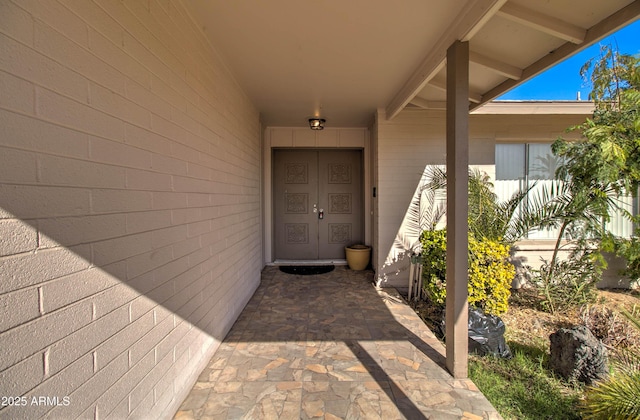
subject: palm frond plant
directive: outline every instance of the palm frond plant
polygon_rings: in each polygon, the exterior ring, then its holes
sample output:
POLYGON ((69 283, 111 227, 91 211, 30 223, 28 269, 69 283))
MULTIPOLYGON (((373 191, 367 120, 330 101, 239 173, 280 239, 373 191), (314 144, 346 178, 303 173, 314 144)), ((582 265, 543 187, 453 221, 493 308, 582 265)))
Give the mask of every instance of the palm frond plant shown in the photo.
POLYGON ((419 255, 421 246, 420 241, 421 232, 425 230, 433 230, 442 221, 446 211, 446 178, 444 166, 430 165, 425 168, 418 186, 413 196, 406 213, 400 229, 394 241, 394 248, 419 255))
MULTIPOLYGON (((510 246, 528 224, 518 219, 527 213, 522 204, 528 191, 521 191, 505 202, 499 202, 488 175, 476 169, 469 169, 468 185, 469 267, 469 305, 497 315, 506 311, 510 292, 511 283, 515 275, 515 268, 509 260, 510 246)), ((416 200, 413 210, 416 222, 412 226, 416 231, 421 231, 423 262, 423 278, 425 290, 433 303, 444 304, 446 295, 446 231, 436 230, 438 226, 446 228, 440 224, 444 215, 446 192, 446 174, 441 167, 433 167, 424 172, 429 176, 429 182, 424 183, 420 195, 421 200, 416 200)))
MULTIPOLYGON (((634 305, 631 311, 628 311, 624 309, 621 310, 621 312, 631 323, 633 325, 639 330, 640 330, 640 308, 636 305, 634 305)), ((640 369, 640 365, 638 365, 638 369, 640 369)))
MULTIPOLYGON (((508 201, 499 202, 493 186, 488 175, 475 168, 470 168, 468 182, 469 230, 475 237, 498 240, 505 243, 511 244, 525 236, 527 232, 535 228, 535 221, 530 218, 529 211, 523 204, 525 197, 536 186, 534 184, 524 190, 516 191, 508 201)), ((412 223, 406 225, 408 234, 419 236, 422 231, 435 229, 443 220, 446 213, 446 185, 447 181, 445 168, 441 166, 429 166, 425 169, 423 180, 408 210, 412 223)))
POLYGON ((551 259, 543 263, 535 275, 536 284, 544 296, 543 302, 546 309, 553 314, 562 307, 578 303, 584 303, 590 299, 596 283, 600 280, 602 271, 607 266, 600 252, 599 241, 605 234, 604 226, 609 219, 609 211, 617 206, 617 193, 615 188, 605 186, 600 189, 590 189, 577 185, 570 179, 556 180, 533 190, 528 198, 528 213, 526 221, 530 226, 537 226, 542 229, 554 229, 558 231, 551 259), (570 250, 569 258, 564 261, 559 258, 560 251, 566 247, 570 250))
MULTIPOLYGON (((471 234, 480 239, 484 238, 498 241, 510 245, 526 236, 528 232, 538 227, 537 212, 533 211, 523 204, 528 193, 535 188, 535 184, 514 193, 510 199, 500 202, 493 190, 493 185, 487 175, 477 169, 469 168, 469 230, 471 234)), ((435 230, 438 226, 443 227, 446 213, 446 171, 444 166, 436 165, 429 165, 425 169, 394 242, 394 248, 417 254, 421 252, 420 235, 424 230, 435 230)))
MULTIPOLYGON (((587 302, 606 264, 599 252, 598 241, 603 236, 605 223, 609 220, 609 210, 617 206, 617 192, 614 186, 602 186, 598 188, 587 188, 574 182, 570 177, 540 184, 532 183, 528 188, 518 191, 508 200, 499 202, 487 175, 476 169, 470 169, 468 182, 469 234, 479 240, 491 240, 510 245, 525 237, 534 230, 554 229, 558 232, 551 258, 542 265, 536 276, 547 310, 554 312, 561 307, 560 303, 563 299, 566 304, 587 302), (560 251, 566 246, 572 249, 569 261, 560 261, 560 251)), ((400 234, 396 237, 396 245, 416 254, 420 252, 420 233, 425 230, 434 230, 442 222, 446 204, 446 174, 443 166, 426 167, 421 183, 412 201, 400 234)))
MULTIPOLYGON (((585 393, 585 399, 582 405, 583 419, 623 419, 640 420, 640 354, 625 349, 617 362, 611 375, 603 381, 599 382, 588 388, 585 393)), ((636 328, 640 329, 640 312, 635 306, 631 312, 627 311, 622 312, 636 328)))

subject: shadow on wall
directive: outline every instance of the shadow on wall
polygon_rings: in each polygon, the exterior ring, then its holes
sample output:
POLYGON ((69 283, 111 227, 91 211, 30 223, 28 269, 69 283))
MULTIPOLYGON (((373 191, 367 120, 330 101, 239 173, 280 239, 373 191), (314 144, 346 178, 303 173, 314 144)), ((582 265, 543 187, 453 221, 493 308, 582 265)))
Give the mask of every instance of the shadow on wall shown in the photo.
POLYGON ((417 185, 399 228, 383 264, 379 271, 377 281, 378 286, 385 287, 385 283, 393 284, 397 289, 402 290, 408 286, 409 277, 408 272, 412 255, 421 253, 420 233, 424 230, 434 228, 439 229, 446 227, 446 190, 440 181, 447 168, 443 165, 426 165, 417 185))
MULTIPOLYGON (((0 346, 0 395, 24 397, 28 403, 35 397, 69 397, 70 405, 5 406, 0 409, 0 418, 39 417, 48 413, 55 417, 91 416, 97 411, 104 415, 141 415, 153 409, 167 408, 182 390, 187 391, 192 379, 225 336, 259 284, 261 264, 258 206, 252 202, 232 206, 212 205, 188 206, 199 194, 1 184, 0 189, 0 254, 0 346)), ((100 171, 102 164, 86 163, 88 171, 100 171)), ((82 184, 82 173, 78 173, 78 182, 82 184)), ((165 176, 149 172, 147 176, 165 176)))
POLYGON ((46 414, 54 418, 166 418, 232 325, 259 284, 262 261, 260 195, 261 153, 259 113, 193 21, 182 1, 116 2, 0 2, 0 83, 2 90, 0 108, 0 397, 70 397, 70 405, 0 406, 0 418, 39 418, 46 414))

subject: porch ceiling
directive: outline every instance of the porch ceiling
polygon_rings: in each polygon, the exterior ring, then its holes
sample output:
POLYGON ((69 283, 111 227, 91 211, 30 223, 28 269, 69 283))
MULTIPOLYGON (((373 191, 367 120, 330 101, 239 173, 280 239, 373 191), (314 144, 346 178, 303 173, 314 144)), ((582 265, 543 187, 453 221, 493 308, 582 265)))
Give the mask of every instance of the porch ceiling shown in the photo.
POLYGON ((265 124, 275 126, 303 126, 310 116, 322 116, 330 127, 363 126, 370 125, 375 109, 383 108, 390 119, 405 107, 442 107, 444 102, 445 62, 446 50, 455 39, 470 40, 470 98, 472 108, 483 104, 636 19, 640 16, 640 0, 555 0, 551 1, 511 0, 405 0, 397 4, 386 0, 277 0, 265 1, 243 0, 188 0, 185 4, 196 23, 209 38, 213 47, 231 68, 239 83, 260 111, 265 124))

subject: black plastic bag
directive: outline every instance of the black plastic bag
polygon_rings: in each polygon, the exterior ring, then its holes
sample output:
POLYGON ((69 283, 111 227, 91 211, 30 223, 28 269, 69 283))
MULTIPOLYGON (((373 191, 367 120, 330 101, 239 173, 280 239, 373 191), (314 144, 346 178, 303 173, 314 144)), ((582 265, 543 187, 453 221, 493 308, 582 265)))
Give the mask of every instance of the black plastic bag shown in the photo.
POLYGON ((473 352, 482 356, 490 354, 504 358, 511 358, 512 354, 504 338, 505 325, 501 318, 497 316, 484 313, 481 309, 473 308, 469 308, 468 319, 468 331, 469 341, 468 339, 469 352, 473 352))

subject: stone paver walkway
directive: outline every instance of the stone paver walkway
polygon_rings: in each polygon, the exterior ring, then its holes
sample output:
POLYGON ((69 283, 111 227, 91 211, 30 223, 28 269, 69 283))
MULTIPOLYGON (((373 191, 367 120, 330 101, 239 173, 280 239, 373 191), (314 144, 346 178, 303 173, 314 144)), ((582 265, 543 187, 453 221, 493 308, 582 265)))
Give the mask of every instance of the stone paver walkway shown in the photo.
POLYGON ((372 286, 372 272, 355 272, 339 265, 332 273, 314 276, 286 275, 270 265, 262 273, 262 283, 176 414, 175 419, 338 419, 501 419, 499 415, 470 380, 454 380, 444 368, 444 348, 413 310, 400 299, 372 286))

